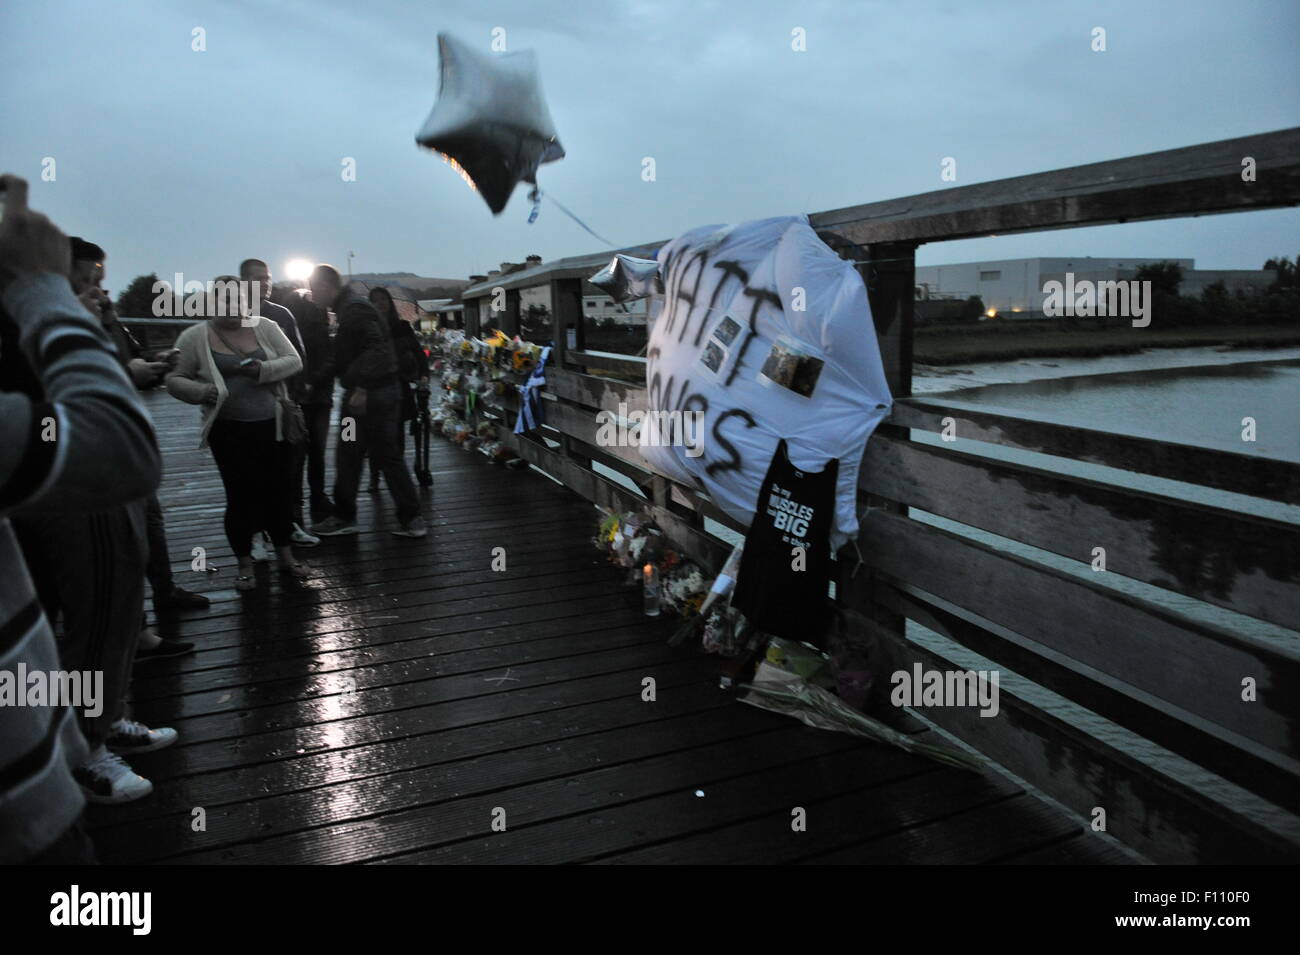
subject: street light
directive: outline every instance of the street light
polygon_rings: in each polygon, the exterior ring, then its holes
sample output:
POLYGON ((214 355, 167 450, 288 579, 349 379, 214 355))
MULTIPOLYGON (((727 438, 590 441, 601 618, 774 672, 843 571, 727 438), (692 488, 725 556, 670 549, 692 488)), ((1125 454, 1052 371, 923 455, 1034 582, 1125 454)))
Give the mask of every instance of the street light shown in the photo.
MULTIPOLYGON (((284 270, 286 277, 293 281, 299 281, 305 284, 314 269, 314 263, 304 259, 293 259, 286 263, 284 270)), ((303 290, 299 290, 300 294, 303 290)))

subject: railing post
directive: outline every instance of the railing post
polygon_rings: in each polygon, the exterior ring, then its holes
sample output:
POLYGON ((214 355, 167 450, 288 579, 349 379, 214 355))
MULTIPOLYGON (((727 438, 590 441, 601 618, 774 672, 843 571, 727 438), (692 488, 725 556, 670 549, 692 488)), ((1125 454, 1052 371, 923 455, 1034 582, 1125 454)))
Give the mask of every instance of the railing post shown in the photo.
POLYGON ((480 315, 480 308, 481 298, 464 299, 464 331, 467 338, 477 337, 481 334, 480 315))
POLYGON ((512 337, 518 335, 521 329, 520 311, 521 307, 521 294, 519 289, 510 289, 506 291, 506 304, 504 312, 500 317, 501 328, 507 335, 512 337))
POLYGON ((909 241, 866 245, 866 261, 858 266, 866 284, 887 381, 894 399, 910 395, 912 386, 913 310, 915 291, 915 251, 918 245, 909 241))
MULTIPOLYGON (((910 395, 912 380, 913 313, 916 242, 878 243, 857 249, 858 270, 866 286, 886 378, 894 399, 910 395)), ((893 638, 893 644, 880 647, 885 658, 880 665, 892 670, 903 664, 906 617, 877 603, 872 598, 873 576, 870 568, 859 564, 857 549, 850 545, 838 552, 836 566, 836 593, 839 600, 876 623, 883 634, 893 638)), ((902 515, 906 514, 907 506, 865 495, 859 498, 859 512, 865 512, 862 504, 902 515)), ((878 430, 885 433, 896 431, 906 439, 909 430, 882 424, 878 430)), ((863 463, 864 468, 869 466, 869 452, 863 463)), ((870 546, 869 541, 858 544, 864 549, 870 546)))
MULTIPOLYGON (((570 361, 567 329, 571 324, 580 329, 582 314, 581 310, 582 280, 577 278, 563 279, 550 279, 550 295, 552 330, 552 353, 548 366, 560 370, 581 370, 570 361)), ((568 435, 560 434, 561 453, 569 460, 586 469, 590 469, 592 465, 591 459, 577 452, 573 441, 568 435)), ((576 344, 580 347, 582 338, 578 337, 576 344)))
POLYGON ((585 346, 582 325, 582 279, 551 279, 551 292, 553 336, 556 357, 554 362, 557 367, 564 368, 570 367, 569 351, 567 330, 571 325, 575 330, 575 342, 577 349, 581 350, 585 346))

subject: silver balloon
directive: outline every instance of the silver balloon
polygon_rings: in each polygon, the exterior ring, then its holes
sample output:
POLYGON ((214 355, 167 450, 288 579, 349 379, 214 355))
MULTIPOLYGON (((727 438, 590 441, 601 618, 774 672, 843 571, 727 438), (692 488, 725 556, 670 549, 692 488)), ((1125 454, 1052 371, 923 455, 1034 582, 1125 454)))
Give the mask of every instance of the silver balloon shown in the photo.
POLYGON ((658 260, 642 259, 617 253, 610 263, 589 279, 590 283, 606 292, 617 303, 639 299, 662 293, 663 289, 658 260))
POLYGON ((500 214, 520 180, 535 184, 537 165, 565 157, 541 89, 536 57, 532 50, 503 54, 483 54, 448 34, 439 34, 440 84, 438 100, 416 137, 418 145, 441 153, 483 197, 494 214, 500 214))

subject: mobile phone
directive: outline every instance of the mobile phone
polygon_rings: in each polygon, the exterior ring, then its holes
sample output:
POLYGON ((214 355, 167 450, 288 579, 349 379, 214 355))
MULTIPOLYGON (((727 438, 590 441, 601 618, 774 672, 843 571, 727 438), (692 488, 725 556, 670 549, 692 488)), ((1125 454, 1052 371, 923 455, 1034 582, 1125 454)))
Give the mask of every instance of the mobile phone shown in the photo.
POLYGON ((244 367, 249 365, 254 362, 254 358, 245 358, 239 363, 239 367, 244 367))

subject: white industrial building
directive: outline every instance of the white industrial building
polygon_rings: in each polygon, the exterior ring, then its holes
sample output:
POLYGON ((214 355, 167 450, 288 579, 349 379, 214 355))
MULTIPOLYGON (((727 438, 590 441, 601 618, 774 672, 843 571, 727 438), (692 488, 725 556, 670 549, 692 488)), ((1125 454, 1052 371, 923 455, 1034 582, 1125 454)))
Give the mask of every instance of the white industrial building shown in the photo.
POLYGON ((1222 281, 1228 290, 1266 288, 1273 283, 1275 273, 1263 270, 1195 270, 1195 259, 1162 257, 1134 258, 1060 257, 1038 257, 915 267, 916 299, 921 300, 962 300, 979 295, 987 308, 1005 317, 1042 317, 1045 283, 1056 281, 1064 284, 1066 273, 1072 273, 1076 283, 1086 279, 1095 282, 1134 279, 1138 267, 1149 263, 1173 261, 1183 269, 1183 280, 1179 289, 1181 295, 1196 296, 1215 281, 1222 281))

